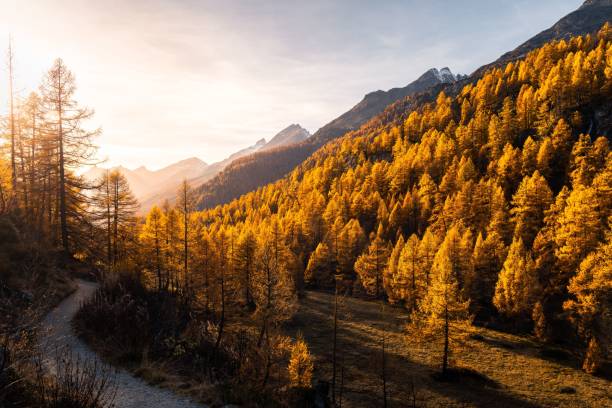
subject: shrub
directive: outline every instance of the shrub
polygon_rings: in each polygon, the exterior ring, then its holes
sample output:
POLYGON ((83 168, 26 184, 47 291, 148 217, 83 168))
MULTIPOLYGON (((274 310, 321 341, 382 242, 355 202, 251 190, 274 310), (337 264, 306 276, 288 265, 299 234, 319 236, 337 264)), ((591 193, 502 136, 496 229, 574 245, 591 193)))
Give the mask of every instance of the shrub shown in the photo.
POLYGON ((35 388, 39 407, 44 408, 109 408, 113 406, 116 389, 113 373, 110 367, 105 366, 101 367, 95 362, 83 360, 78 356, 64 350, 63 352, 58 351, 52 368, 53 374, 49 375, 47 368, 40 357, 37 363, 35 388))

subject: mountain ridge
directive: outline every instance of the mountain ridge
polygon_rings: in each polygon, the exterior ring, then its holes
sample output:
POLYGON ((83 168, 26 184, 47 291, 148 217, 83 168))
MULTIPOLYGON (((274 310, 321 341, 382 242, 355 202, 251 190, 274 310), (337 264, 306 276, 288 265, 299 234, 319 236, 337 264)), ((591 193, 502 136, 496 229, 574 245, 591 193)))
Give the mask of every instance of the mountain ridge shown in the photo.
POLYGON ((118 170, 125 176, 133 193, 140 203, 141 212, 147 212, 153 205, 160 204, 165 200, 173 200, 180 183, 185 179, 193 186, 201 185, 220 172, 227 166, 243 157, 265 149, 270 150, 287 146, 307 139, 311 135, 298 124, 293 124, 278 132, 268 143, 265 138, 261 138, 252 145, 234 152, 224 159, 215 163, 209 164, 196 157, 191 157, 183 159, 157 170, 150 170, 144 166, 140 166, 134 169, 130 169, 121 165, 108 168, 93 166, 82 175, 85 179, 93 182, 98 179, 108 170, 118 170))
POLYGON ((538 48, 544 44, 553 40, 567 39, 573 36, 596 33, 606 22, 612 21, 612 0, 586 0, 579 8, 571 12, 559 19, 556 23, 527 40, 514 49, 503 54, 499 58, 493 62, 479 67, 471 76, 481 74, 489 68, 495 66, 499 66, 510 61, 518 59, 525 55, 528 51, 538 48))
POLYGON ((367 93, 359 102, 346 112, 331 121, 319 129, 311 136, 302 142, 268 151, 263 150, 237 160, 210 180, 196 188, 196 192, 199 196, 198 203, 199 208, 209 208, 214 205, 223 203, 271 182, 278 180, 301 163, 315 151, 326 143, 351 131, 357 129, 377 115, 381 114, 388 106, 411 95, 419 93, 438 85, 451 84, 464 78, 464 76, 453 74, 447 66, 441 69, 431 68, 407 85, 401 88, 392 88, 386 91, 379 90, 367 93))

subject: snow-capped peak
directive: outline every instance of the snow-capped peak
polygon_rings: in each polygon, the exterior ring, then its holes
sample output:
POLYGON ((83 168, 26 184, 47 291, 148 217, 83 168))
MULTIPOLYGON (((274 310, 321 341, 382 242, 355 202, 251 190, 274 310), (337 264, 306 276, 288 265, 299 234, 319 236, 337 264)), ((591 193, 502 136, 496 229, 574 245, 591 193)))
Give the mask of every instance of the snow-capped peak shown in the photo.
POLYGON ((449 68, 448 67, 444 67, 439 70, 437 68, 433 68, 429 71, 442 83, 452 83, 456 82, 459 78, 453 74, 449 68))

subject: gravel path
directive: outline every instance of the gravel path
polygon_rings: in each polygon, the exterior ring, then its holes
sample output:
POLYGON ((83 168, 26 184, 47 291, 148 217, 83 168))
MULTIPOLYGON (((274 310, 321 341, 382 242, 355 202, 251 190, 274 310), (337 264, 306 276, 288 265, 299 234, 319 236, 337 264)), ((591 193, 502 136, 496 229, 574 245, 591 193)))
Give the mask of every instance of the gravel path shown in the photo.
MULTIPOLYGON (((43 323, 42 340, 43 347, 47 349, 46 355, 50 355, 55 350, 66 348, 72 351, 73 355, 78 355, 81 360, 95 361, 101 367, 103 363, 97 355, 72 332, 71 321, 78 310, 81 302, 93 294, 99 285, 94 283, 77 280, 77 290, 46 316, 43 323)), ((152 386, 140 379, 134 377, 126 371, 118 369, 115 376, 116 394, 114 406, 118 408, 146 407, 165 408, 201 408, 206 406, 197 404, 184 397, 178 396, 170 391, 152 386)))

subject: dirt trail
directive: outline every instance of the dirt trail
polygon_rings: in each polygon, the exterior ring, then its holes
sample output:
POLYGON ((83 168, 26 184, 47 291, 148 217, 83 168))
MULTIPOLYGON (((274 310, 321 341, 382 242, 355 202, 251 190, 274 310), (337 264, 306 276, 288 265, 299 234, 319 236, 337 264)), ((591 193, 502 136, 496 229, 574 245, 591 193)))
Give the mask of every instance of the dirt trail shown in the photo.
MULTIPOLYGON (((79 280, 77 284, 77 290, 50 313, 46 317, 43 323, 42 337, 41 342, 47 351, 46 355, 52 355, 56 350, 67 348, 75 355, 79 356, 81 360, 95 361, 101 367, 103 363, 95 352, 73 334, 71 321, 78 310, 81 302, 91 296, 97 288, 97 284, 79 280)), ((120 369, 116 371, 115 382, 117 389, 114 405, 118 408, 146 407, 167 408, 201 408, 206 406, 195 403, 184 397, 179 396, 169 391, 152 386, 140 379, 134 377, 126 371, 120 369)))

